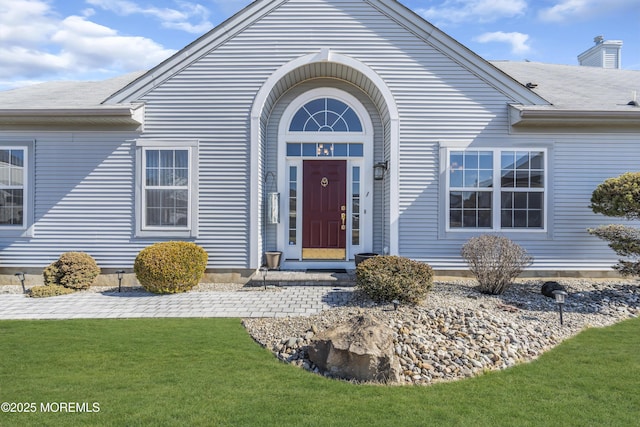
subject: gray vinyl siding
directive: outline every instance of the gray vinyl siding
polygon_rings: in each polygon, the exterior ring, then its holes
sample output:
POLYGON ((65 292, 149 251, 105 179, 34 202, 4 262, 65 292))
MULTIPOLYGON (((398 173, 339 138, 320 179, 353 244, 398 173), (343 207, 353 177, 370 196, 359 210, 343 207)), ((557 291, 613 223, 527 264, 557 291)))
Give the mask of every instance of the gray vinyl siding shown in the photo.
MULTIPOLYGON (((197 140, 199 157, 198 226, 196 242, 208 251, 210 268, 241 270, 250 266, 251 112, 258 92, 273 73, 290 61, 326 49, 356 59, 372 69, 388 86, 399 113, 399 147, 391 146, 390 113, 379 89, 356 71, 334 63, 313 64, 294 71, 277 83, 267 100, 260 120, 261 146, 259 152, 258 195, 270 190, 264 179, 265 171, 276 169, 275 126, 288 100, 314 84, 305 80, 324 76, 335 80, 335 86, 355 94, 371 112, 375 130, 375 161, 392 158, 398 149, 398 164, 389 167, 398 173, 398 188, 391 188, 389 179, 375 183, 374 211, 385 210, 374 217, 374 245, 377 252, 391 245, 391 211, 399 210, 399 255, 426 261, 438 268, 465 268, 459 256, 461 244, 476 233, 444 233, 445 213, 440 148, 453 143, 478 147, 543 146, 549 152, 548 229, 545 233, 509 233, 535 256, 538 267, 564 269, 595 267, 607 268, 616 258, 604 243, 586 233, 585 228, 611 221, 591 214, 587 206, 592 189, 606 178, 637 168, 640 160, 637 135, 510 134, 507 106, 515 100, 421 38, 418 32, 400 24, 363 0, 293 0, 285 2, 227 39, 217 41, 208 53, 193 62, 185 51, 185 66, 165 81, 159 81, 138 100, 145 102, 145 121, 143 134, 120 132, 23 132, 15 135, 36 140, 35 213, 34 237, 18 238, 0 237, 1 266, 44 266, 68 250, 83 250, 94 256, 102 267, 131 267, 137 251, 160 238, 135 238, 135 140, 197 140), (391 194, 398 194, 398 206, 391 206, 391 194)), ((270 249, 276 240, 272 229, 264 233, 264 211, 259 212, 258 247, 270 249)))
MULTIPOLYGON (((566 270, 606 270, 616 262, 616 256, 606 243, 588 234, 587 229, 603 224, 624 222, 592 213, 589 207, 591 194, 598 185, 606 179, 631 171, 637 171, 640 164, 640 154, 637 149, 638 136, 615 134, 578 135, 532 135, 481 141, 473 144, 472 148, 488 147, 510 149, 518 146, 547 148, 548 162, 548 179, 546 190, 548 197, 547 215, 548 225, 546 232, 502 231, 497 234, 507 236, 527 249, 534 258, 533 269, 566 270)), ((427 178, 417 187, 424 186, 426 195, 418 198, 405 212, 411 213, 416 226, 412 233, 407 230, 400 238, 403 255, 425 261, 440 269, 464 269, 466 266, 459 256, 462 245, 470 238, 484 232, 443 232, 446 209, 444 205, 445 187, 440 182, 440 198, 435 188, 436 176, 433 181, 427 178), (442 215, 439 234, 431 225, 435 215, 442 215), (439 209, 434 212, 427 208, 432 200, 438 200, 439 209), (420 215, 428 219, 419 225, 420 215)), ((434 153, 433 162, 437 161, 438 154, 434 153)))
POLYGON ((131 142, 137 134, 117 132, 39 132, 2 134, 3 141, 10 140, 12 136, 18 139, 35 139, 35 149, 32 155, 35 161, 35 171, 29 171, 32 178, 30 190, 35 192, 33 236, 14 239, 0 237, 0 267, 42 267, 58 258, 63 251, 85 251, 95 257, 101 267, 120 266, 130 266, 140 246, 132 245, 132 233, 134 218, 134 173, 131 142))
MULTIPOLYGON (((437 185, 437 144, 428 142, 443 138, 472 139, 482 135, 507 133, 507 104, 510 100, 501 93, 406 29, 363 1, 289 1, 280 6, 146 94, 142 99, 146 103, 145 138, 197 138, 200 142, 200 229, 198 241, 209 251, 215 265, 230 267, 248 267, 249 249, 249 150, 250 128, 249 117, 256 93, 275 70, 295 58, 327 48, 362 61, 382 77, 393 92, 401 116, 400 153, 400 246, 403 253, 424 253, 425 240, 414 234, 418 226, 424 228, 424 212, 436 211, 438 192, 425 193, 425 186, 437 185), (418 206, 413 202, 420 197, 418 206)), ((374 244, 379 251, 388 244, 390 231, 388 223, 376 229, 374 244)), ((328 63, 326 74, 333 76, 341 72, 328 63)), ((437 224, 435 220, 426 235, 437 236, 437 224)), ((371 87, 368 91, 375 104, 377 94, 371 87)), ((269 235, 264 247, 270 246, 274 237, 269 235)), ((293 76, 292 85, 301 78, 293 76)), ((268 99, 266 103, 274 103, 277 99, 268 99)), ((382 111, 384 124, 387 113, 382 111)))

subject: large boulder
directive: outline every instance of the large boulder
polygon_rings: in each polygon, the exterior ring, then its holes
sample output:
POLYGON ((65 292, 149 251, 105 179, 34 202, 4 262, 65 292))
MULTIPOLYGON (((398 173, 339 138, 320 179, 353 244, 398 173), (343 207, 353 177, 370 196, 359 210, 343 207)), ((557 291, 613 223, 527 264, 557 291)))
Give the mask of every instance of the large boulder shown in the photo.
POLYGON ((393 330, 388 326, 383 324, 370 315, 358 315, 332 329, 319 333, 309 345, 308 354, 310 360, 331 376, 349 380, 384 382, 399 382, 401 370, 400 363, 394 351, 394 339, 393 330))

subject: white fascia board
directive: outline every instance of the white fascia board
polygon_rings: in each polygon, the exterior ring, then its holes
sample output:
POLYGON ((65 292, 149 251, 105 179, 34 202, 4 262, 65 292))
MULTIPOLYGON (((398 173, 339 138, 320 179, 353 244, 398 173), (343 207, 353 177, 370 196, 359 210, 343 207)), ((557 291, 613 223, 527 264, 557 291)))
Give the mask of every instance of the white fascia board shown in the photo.
POLYGON ((70 124, 85 124, 89 123, 96 124, 102 123, 112 125, 122 124, 123 125, 140 125, 139 117, 134 117, 134 111, 130 106, 120 106, 116 108, 110 107, 93 108, 45 109, 0 109, 0 123, 7 124, 30 124, 47 123, 70 124))
POLYGON ((173 75, 224 43, 258 19, 288 0, 256 0, 240 11, 164 61, 105 100, 105 104, 114 104, 131 101, 136 101, 147 92, 160 84, 173 75))
POLYGON ((524 86, 510 76, 487 61, 403 5, 396 1, 382 0, 367 0, 367 2, 406 28, 417 36, 430 43, 437 49, 451 58, 472 73, 487 82, 501 92, 518 103, 532 105, 551 105, 548 101, 524 86))
POLYGON ((130 107, 121 107, 79 108, 71 108, 67 109, 63 108, 54 109, 50 108, 30 108, 18 109, 0 109, 0 116, 14 117, 21 116, 31 116, 35 117, 44 116, 69 117, 74 116, 132 116, 132 111, 130 107))
POLYGON ((518 105, 509 105, 509 112, 510 122, 512 126, 536 125, 549 124, 580 125, 584 124, 595 125, 623 125, 640 127, 640 109, 627 111, 623 110, 619 111, 611 110, 587 110, 565 109, 527 109, 526 106, 518 105))

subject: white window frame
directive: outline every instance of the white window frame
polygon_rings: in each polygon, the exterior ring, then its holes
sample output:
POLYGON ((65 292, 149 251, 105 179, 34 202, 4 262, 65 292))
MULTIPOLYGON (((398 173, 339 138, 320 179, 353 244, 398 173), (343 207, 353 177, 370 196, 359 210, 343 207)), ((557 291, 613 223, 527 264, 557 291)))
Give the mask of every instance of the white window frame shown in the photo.
POLYGON ((23 183, 22 187, 23 193, 23 208, 22 224, 7 224, 0 225, 0 236, 5 237, 33 237, 33 207, 34 205, 32 185, 34 174, 34 161, 31 154, 34 152, 35 141, 31 140, 26 141, 8 140, 0 141, 0 149, 5 150, 23 150, 23 183))
POLYGON ((444 210, 445 214, 446 232, 457 233, 481 233, 486 232, 521 233, 547 233, 549 219, 549 161, 547 148, 526 146, 504 147, 497 148, 493 147, 459 147, 451 146, 444 149, 445 197, 444 210), (450 196, 452 191, 471 191, 467 190, 461 190, 455 186, 452 190, 450 180, 451 176, 450 157, 452 152, 493 152, 493 184, 492 188, 482 187, 476 190, 481 191, 490 191, 492 195, 492 227, 451 227, 450 222, 450 196), (516 227, 501 227, 501 195, 502 191, 529 192, 542 192, 543 207, 542 218, 543 226, 538 228, 516 227), (515 152, 542 152, 544 156, 543 163, 543 187, 501 187, 501 153, 506 152, 515 152))
POLYGON ((137 140, 136 145, 136 176, 137 180, 136 187, 136 237, 197 238, 198 228, 198 169, 198 141, 194 140, 137 140), (147 226, 145 221, 146 213, 146 154, 147 150, 187 150, 189 161, 188 209, 187 224, 183 226, 147 226))

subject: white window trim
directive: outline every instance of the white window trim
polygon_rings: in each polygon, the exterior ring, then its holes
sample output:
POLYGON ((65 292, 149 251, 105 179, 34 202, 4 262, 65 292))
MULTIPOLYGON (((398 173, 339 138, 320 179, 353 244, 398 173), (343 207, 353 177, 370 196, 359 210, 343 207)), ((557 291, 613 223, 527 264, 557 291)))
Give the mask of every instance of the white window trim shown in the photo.
POLYGON ((199 186, 198 173, 198 140, 137 140, 136 145, 136 185, 135 192, 136 202, 135 207, 136 237, 144 238, 151 237, 182 238, 195 238, 198 234, 198 190, 199 186), (146 150, 185 150, 189 151, 189 186, 188 190, 189 206, 187 225, 178 227, 144 226, 145 198, 146 150))
POLYGON ((0 149, 6 150, 15 149, 24 150, 23 183, 23 224, 19 225, 0 225, 0 237, 33 237, 34 233, 34 196, 33 185, 35 174, 35 163, 33 154, 35 151, 35 140, 30 140, 10 139, 8 140, 0 140, 0 149))
MULTIPOLYGON (((486 147, 471 147, 467 145, 456 145, 452 144, 444 148, 443 170, 445 175, 445 200, 444 205, 445 229, 447 233, 485 233, 490 232, 513 233, 529 233, 534 234, 547 233, 549 221, 549 190, 550 186, 549 175, 549 154, 547 148, 538 146, 486 147), (491 151, 493 155, 493 181, 494 185, 490 190, 493 195, 492 200, 492 228, 457 227, 451 228, 450 223, 450 195, 451 191, 449 162, 451 151, 491 151), (501 196, 502 186, 498 185, 501 181, 500 154, 507 151, 538 151, 544 153, 544 185, 541 189, 537 188, 527 189, 522 188, 522 192, 543 192, 543 227, 539 228, 501 227, 501 196)), ((478 191, 488 191, 484 187, 478 191)))

